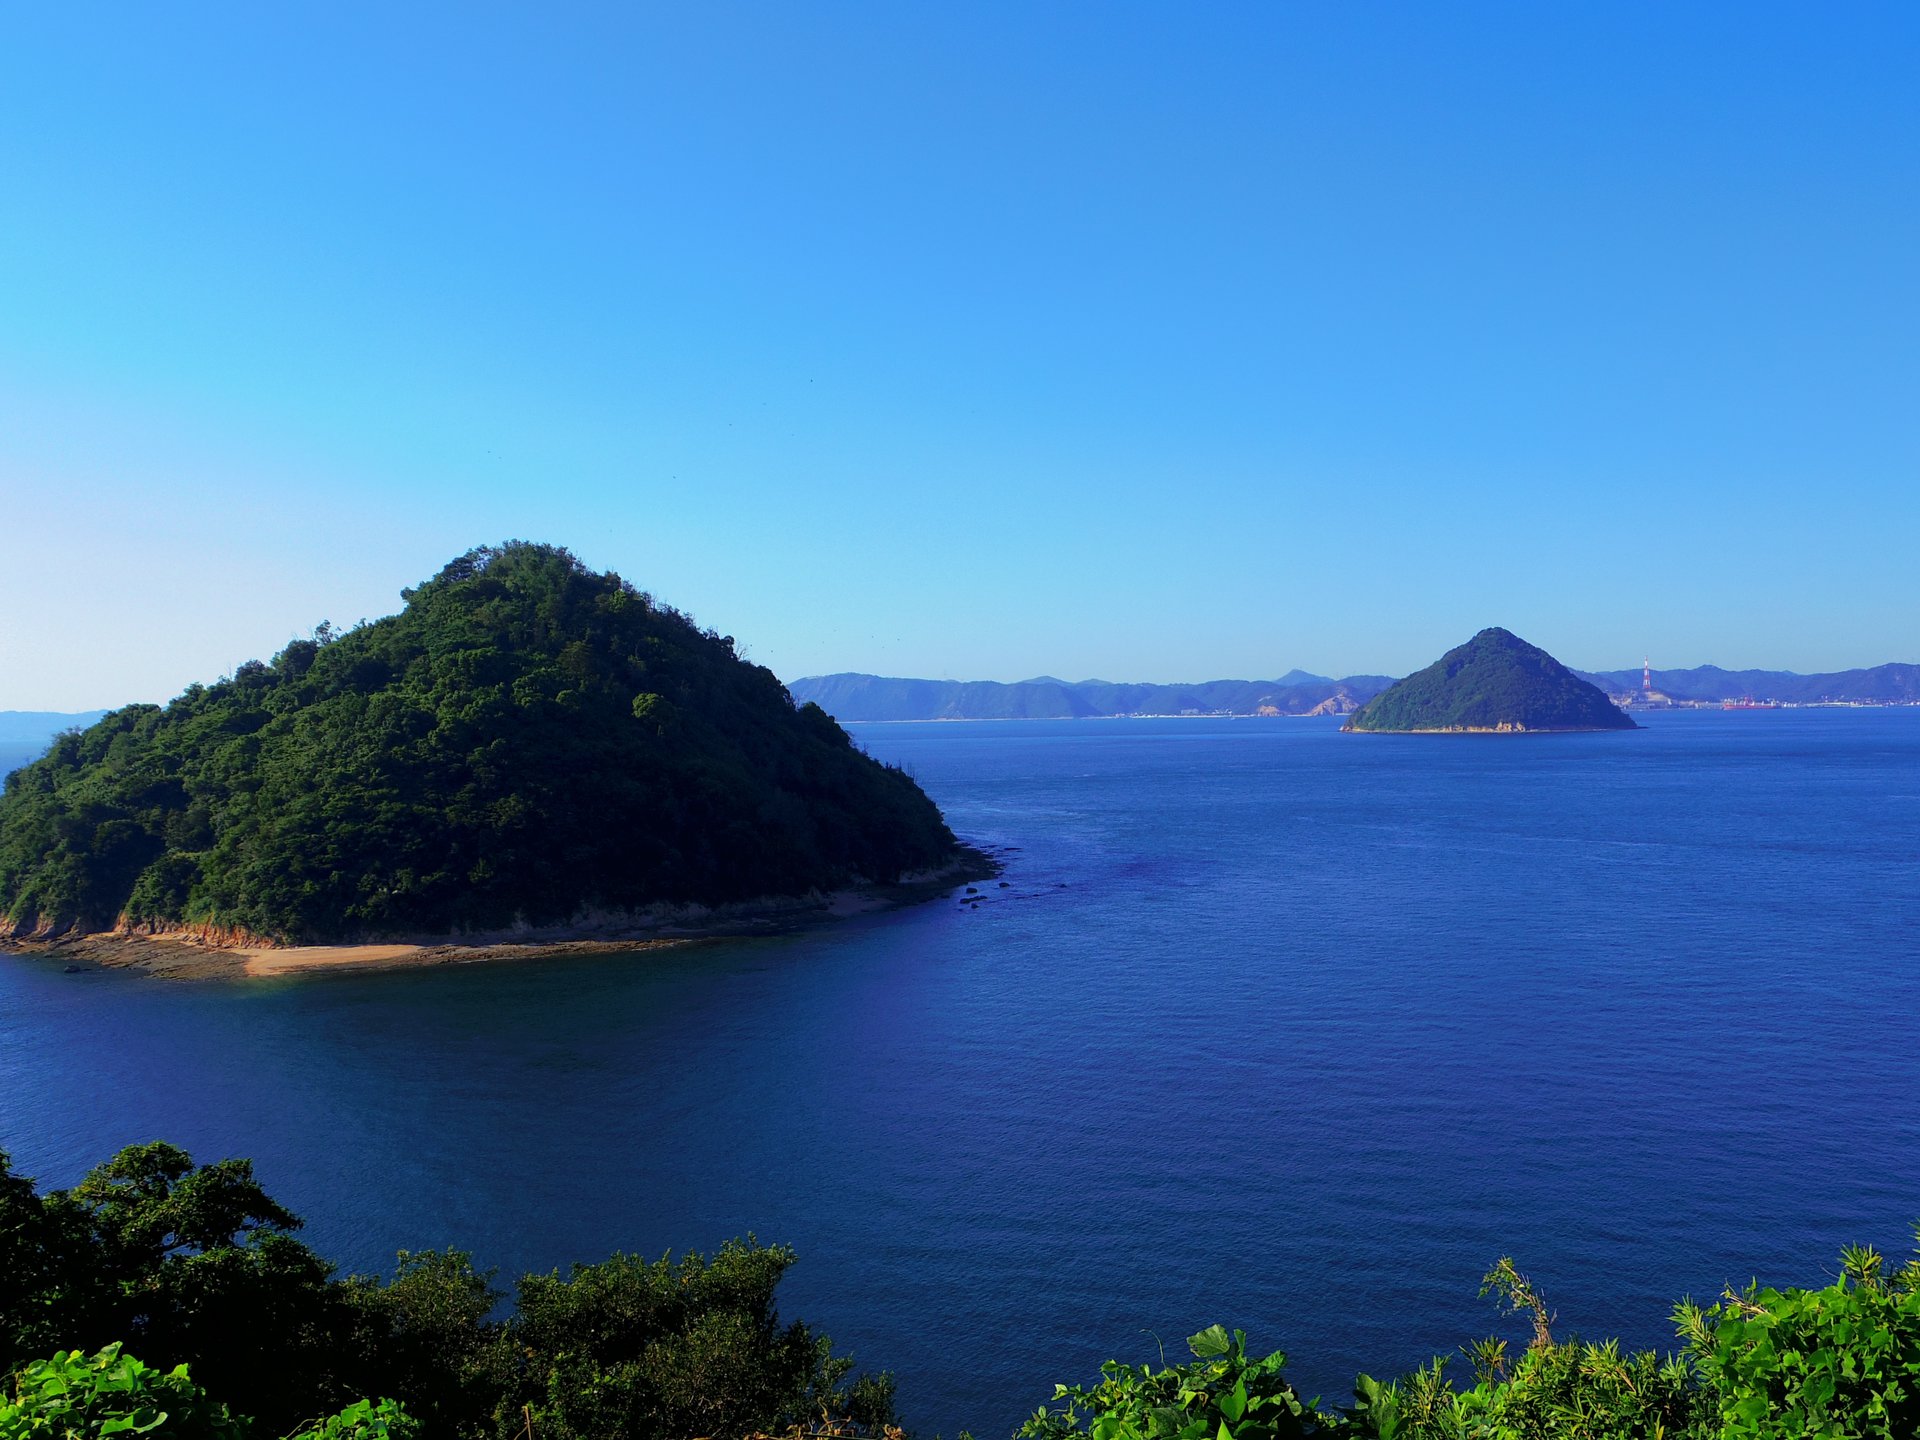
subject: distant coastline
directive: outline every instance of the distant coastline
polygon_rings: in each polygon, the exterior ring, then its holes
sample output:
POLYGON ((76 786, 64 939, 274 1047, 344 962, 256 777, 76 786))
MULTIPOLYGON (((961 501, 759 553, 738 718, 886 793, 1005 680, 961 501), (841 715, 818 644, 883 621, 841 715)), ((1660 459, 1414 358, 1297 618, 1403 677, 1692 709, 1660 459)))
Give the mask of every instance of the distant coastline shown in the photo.
POLYGON ((1279 721, 1340 718, 1332 712, 1268 714, 1226 711, 1184 711, 1180 712, 1130 712, 1090 715, 992 716, 941 716, 868 720, 840 717, 841 723, 862 725, 1003 723, 1014 720, 1038 723, 1097 721, 1170 720, 1211 720, 1228 719, 1258 721, 1274 720, 1279 721))
MULTIPOLYGON (((1020 682, 934 680, 850 672, 804 677, 787 683, 795 703, 814 703, 842 722, 1112 718, 1288 718, 1351 714, 1395 683, 1395 677, 1362 674, 1336 678, 1295 670, 1272 680, 1219 680, 1190 683, 1121 683, 1098 680, 1066 681, 1047 675, 1020 682)), ((1604 692, 1621 708, 1631 710, 1730 705, 1783 706, 1920 704, 1920 664, 1898 664, 1806 675, 1786 671, 1728 670, 1709 665, 1680 670, 1651 669, 1571 672, 1604 692)))
MULTIPOLYGON (((804 677, 786 683, 796 704, 812 701, 843 722, 876 723, 940 720, 1123 718, 1310 718, 1316 714, 1346 714, 1400 678, 1360 674, 1337 679, 1294 669, 1277 679, 1125 684, 1095 680, 1071 682, 1043 676, 1020 682, 930 680, 848 672, 804 677), (1276 702, 1263 713, 1261 698, 1276 702)), ((1889 663, 1873 667, 1807 674, 1776 670, 1728 670, 1709 664, 1682 669, 1640 668, 1572 672, 1607 692, 1623 708, 1632 710, 1752 705, 1756 708, 1876 707, 1920 705, 1920 663, 1889 663)), ((90 726, 107 711, 78 712, 0 711, 0 773, 38 757, 58 732, 90 726)))
POLYGON ((1336 679, 1294 671, 1273 680, 1219 680, 1185 684, 1138 684, 1090 680, 1071 682, 1045 676, 1022 682, 948 681, 876 676, 852 672, 794 680, 787 687, 796 704, 813 703, 840 720, 850 722, 962 719, 1183 718, 1234 715, 1276 717, 1349 714, 1393 682, 1389 676, 1357 675, 1336 679))
POLYGON ((1373 730, 1358 728, 1343 729, 1342 733, 1387 736, 1500 736, 1523 735, 1564 735, 1618 733, 1617 727, 1586 726, 1562 726, 1513 724, 1485 726, 1436 726, 1399 730, 1373 730))
MULTIPOLYGON (((865 726, 894 725, 1005 723, 1072 723, 1103 721, 1190 720, 1295 721, 1340 719, 1338 715, 1300 713, 1296 714, 1265 715, 1226 711, 1168 713, 1148 712, 1105 715, 1017 717, 938 716, 921 718, 864 720, 838 717, 843 724, 865 726)), ((1872 710, 1920 708, 1920 701, 1836 701, 1735 703, 1706 701, 1648 705, 1637 701, 1619 704, 1621 709, 1636 713, 1667 710, 1734 711, 1872 710)), ((1497 727, 1457 727, 1416 732, 1354 732, 1368 733, 1496 734, 1505 733, 1497 727)), ((1601 727, 1530 727, 1525 733, 1601 733, 1601 727)))

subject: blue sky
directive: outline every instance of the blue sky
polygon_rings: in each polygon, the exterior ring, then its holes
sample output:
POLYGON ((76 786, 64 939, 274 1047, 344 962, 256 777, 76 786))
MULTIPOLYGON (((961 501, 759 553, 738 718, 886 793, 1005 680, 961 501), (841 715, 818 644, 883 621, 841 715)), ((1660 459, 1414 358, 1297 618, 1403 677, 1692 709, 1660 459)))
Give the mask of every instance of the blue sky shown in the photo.
POLYGON ((727 632, 783 677, 843 669, 953 677, 1168 679, 1412 670, 1485 624, 1503 624, 1574 663, 1832 668, 1920 657, 1912 561, 1920 514, 1920 8, 1906 5, 703 4, 675 6, 39 5, 10 12, 0 72, 0 708, 71 708, 166 697, 312 627, 395 610, 399 591, 471 545, 515 536, 564 543, 727 632))

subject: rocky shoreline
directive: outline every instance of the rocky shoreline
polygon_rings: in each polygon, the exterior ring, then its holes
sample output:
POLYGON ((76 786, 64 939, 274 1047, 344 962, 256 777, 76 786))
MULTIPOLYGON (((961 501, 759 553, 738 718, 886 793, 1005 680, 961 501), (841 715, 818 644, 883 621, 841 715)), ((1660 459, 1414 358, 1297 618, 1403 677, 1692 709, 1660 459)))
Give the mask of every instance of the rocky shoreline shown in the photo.
POLYGON ((194 930, 150 932, 107 931, 56 936, 0 938, 0 951, 85 968, 127 969, 158 978, 182 980, 253 979, 319 971, 412 969, 426 966, 544 959, 570 955, 635 953, 721 939, 784 934, 854 916, 910 906, 946 895, 968 882, 991 878, 1003 870, 1002 858, 988 850, 964 844, 948 866, 889 882, 797 897, 773 897, 717 907, 694 906, 666 907, 641 915, 597 918, 589 923, 480 936, 407 937, 325 945, 242 944, 194 930))
POLYGON ((1618 733, 1612 727, 1531 725, 1515 722, 1486 726, 1469 726, 1461 725, 1416 727, 1399 729, 1342 727, 1343 734, 1408 735, 1555 735, 1601 733, 1618 733))

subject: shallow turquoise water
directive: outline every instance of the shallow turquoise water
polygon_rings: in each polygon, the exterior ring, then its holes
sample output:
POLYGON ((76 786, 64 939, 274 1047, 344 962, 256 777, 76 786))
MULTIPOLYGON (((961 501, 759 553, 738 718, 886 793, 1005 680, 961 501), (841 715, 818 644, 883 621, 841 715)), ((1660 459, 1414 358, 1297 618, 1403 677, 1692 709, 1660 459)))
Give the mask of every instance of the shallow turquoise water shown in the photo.
POLYGON ((1061 1379, 1086 1378, 1109 1353, 1140 1359, 1217 1319, 1291 1352, 1302 1385, 1339 1397, 1356 1369, 1399 1370, 1502 1325, 1476 1284, 1491 1259, 1512 1252, 1572 1328, 1664 1345, 1671 1300, 1749 1277, 1815 1281, 1850 1239, 1903 1247, 1920 1192, 1920 710, 1655 714, 1643 734, 1559 737, 1346 737, 1323 721, 1099 721, 855 727, 870 751, 910 766, 964 836, 1020 849, 977 910, 949 901, 784 939, 704 945, 670 954, 234 985, 175 985, 0 956, 0 1143, 47 1183, 66 1183, 117 1145, 165 1135, 204 1157, 253 1155, 272 1192, 309 1218, 309 1239, 350 1268, 383 1268, 395 1249, 460 1244, 509 1274, 627 1250, 706 1247, 748 1229, 801 1250, 782 1303, 900 1378, 908 1419, 927 1429, 1002 1435, 1061 1379))

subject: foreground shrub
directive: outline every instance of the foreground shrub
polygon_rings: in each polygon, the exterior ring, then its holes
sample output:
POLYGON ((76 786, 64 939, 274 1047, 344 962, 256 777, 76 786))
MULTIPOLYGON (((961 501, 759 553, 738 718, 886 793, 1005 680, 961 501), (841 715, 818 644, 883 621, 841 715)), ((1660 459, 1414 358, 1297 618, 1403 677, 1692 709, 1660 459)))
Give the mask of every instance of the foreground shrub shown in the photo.
MULTIPOLYGON (((194 1384, 184 1363, 164 1372, 127 1354, 117 1341, 90 1355, 77 1351, 56 1352, 50 1359, 31 1362, 16 1375, 14 1398, 0 1404, 0 1440, 106 1440, 118 1436, 153 1436, 155 1440, 250 1440, 250 1426, 194 1384)), ((419 1427, 395 1401, 359 1401, 334 1415, 312 1423, 287 1440, 417 1440, 419 1427)))
POLYGON ((519 1284, 516 1313, 483 1361, 485 1385, 496 1398, 492 1426, 500 1440, 511 1440, 529 1425, 540 1440, 591 1440, 736 1436, 838 1418, 877 1427, 893 1420, 893 1383, 886 1375, 848 1383, 852 1364, 801 1323, 781 1324, 774 1303, 775 1288, 796 1255, 786 1247, 763 1247, 750 1240, 730 1242, 709 1259, 699 1255, 653 1261, 619 1254, 600 1264, 576 1266, 569 1275, 528 1275, 519 1284))
POLYGON ((1684 1357, 1660 1357, 1648 1352, 1622 1356, 1617 1343, 1555 1342, 1545 1300, 1531 1282, 1504 1256, 1482 1280, 1482 1295, 1494 1295, 1508 1311, 1528 1316, 1534 1334, 1519 1359, 1510 1359, 1508 1342, 1495 1336, 1463 1348, 1476 1379, 1471 1389, 1457 1390, 1446 1374, 1444 1357, 1392 1384, 1361 1375, 1355 1385, 1355 1404, 1344 1433, 1376 1440, 1675 1440, 1716 1435, 1704 1422, 1706 1410, 1692 1369, 1684 1357))
POLYGON ((1244 1332, 1216 1325, 1189 1338, 1194 1362, 1155 1369, 1108 1361, 1102 1368, 1102 1380, 1092 1387, 1056 1386, 1056 1408, 1042 1407, 1017 1431, 1019 1440, 1063 1440, 1083 1434, 1094 1440, 1293 1440, 1330 1433, 1335 1421, 1302 1402, 1283 1376, 1285 1354, 1277 1352, 1255 1359, 1248 1356, 1244 1332))
POLYGON ((366 1393, 394 1393, 352 1341, 353 1317, 346 1288, 330 1280, 331 1266, 293 1235, 302 1222, 266 1194, 243 1159, 198 1166, 179 1148, 158 1142, 126 1148, 69 1190, 41 1195, 0 1163, 0 1240, 0 1258, 23 1262, 0 1283, 0 1365, 8 1372, 58 1348, 89 1350, 123 1342, 147 1362, 165 1368, 189 1364, 196 1379, 233 1410, 277 1437, 366 1393))
POLYGON ((1216 1326, 1191 1338, 1195 1362, 1156 1369, 1108 1363, 1094 1387, 1065 1386, 1018 1431, 1023 1440, 1317 1440, 1829 1440, 1916 1440, 1920 1435, 1920 1261, 1888 1276, 1883 1258, 1872 1249, 1850 1249, 1835 1284, 1815 1291, 1751 1286, 1706 1309, 1684 1301, 1674 1314, 1684 1348, 1678 1355, 1623 1354, 1616 1342, 1555 1341, 1545 1300, 1507 1258, 1484 1278, 1482 1289, 1531 1322, 1532 1338, 1516 1358, 1497 1336, 1463 1347, 1474 1381, 1467 1389, 1453 1383, 1445 1356, 1394 1382, 1359 1376, 1351 1408, 1333 1413, 1302 1402, 1283 1378, 1284 1355, 1248 1358, 1243 1335, 1216 1326))
POLYGON ((1700 1426, 1700 1398, 1685 1360, 1659 1358, 1647 1352, 1623 1357, 1615 1341, 1599 1345, 1573 1342, 1529 1349, 1509 1368, 1482 1375, 1471 1389, 1457 1391, 1445 1377, 1443 1359, 1390 1385, 1361 1376, 1348 1430, 1335 1432, 1379 1440, 1669 1440, 1718 1434, 1700 1426))
MULTIPOLYGON (((736 1240, 712 1255, 649 1260, 627 1255, 519 1281, 514 1311, 496 1319, 501 1292, 458 1250, 404 1255, 392 1279, 339 1278, 292 1234, 300 1221, 268 1198, 243 1160, 198 1167, 179 1149, 156 1143, 125 1150, 70 1191, 42 1194, 0 1160, 0 1371, 13 1398, 0 1403, 0 1440, 101 1440, 124 1435, 193 1440, 729 1440, 776 1435, 785 1440, 900 1440, 891 1376, 853 1377, 852 1362, 802 1323, 781 1321, 773 1301, 793 1251, 736 1240)), ((1834 1284, 1810 1290, 1749 1286, 1706 1308, 1684 1301, 1674 1313, 1684 1349, 1668 1357, 1553 1337, 1546 1302, 1509 1259, 1489 1271, 1482 1289, 1531 1322, 1532 1337, 1515 1357, 1498 1337, 1464 1347, 1472 1383, 1456 1385, 1444 1358, 1390 1383, 1360 1376, 1352 1406, 1335 1412, 1301 1400, 1284 1377, 1284 1354, 1249 1355, 1244 1333, 1215 1326, 1191 1338, 1192 1361, 1156 1368, 1109 1362, 1094 1386, 1064 1386, 1018 1430, 1019 1440, 1760 1440, 1920 1440, 1920 1261, 1892 1273, 1875 1250, 1849 1249, 1834 1284)))
POLYGON ((0 1440, 102 1440, 106 1437, 154 1435, 155 1440, 246 1440, 245 1428, 190 1380, 185 1365, 163 1372, 125 1353, 117 1342, 91 1355, 66 1350, 24 1366, 15 1379, 13 1399, 0 1403, 0 1440))
POLYGON ((382 1399, 377 1402, 362 1399, 293 1436, 289 1440, 417 1440, 421 1426, 396 1402, 390 1399, 382 1399))
MULTIPOLYGON (((39 1192, 0 1157, 0 1376, 45 1375, 43 1355, 98 1350, 116 1378, 105 1386, 187 1384, 185 1366, 260 1440, 290 1435, 318 1440, 471 1440, 584 1440, 686 1440, 815 1426, 885 1427, 894 1421, 893 1381, 885 1375, 854 1378, 853 1362, 802 1323, 780 1321, 773 1298, 793 1251, 734 1241, 711 1257, 647 1260, 626 1256, 520 1281, 515 1312, 502 1321, 491 1276, 460 1251, 403 1254, 392 1279, 336 1278, 330 1265, 293 1235, 300 1220, 266 1195, 245 1160, 197 1166, 184 1151, 160 1142, 127 1148, 68 1191, 39 1192), (119 1341, 143 1357, 160 1371, 120 1354, 119 1341), (406 1408, 362 1398, 394 1395, 406 1408)), ((137 1433, 161 1410, 178 1426, 200 1411, 181 1401, 146 1406, 137 1422, 91 1431, 83 1419, 0 1435, 0 1440, 137 1433)))
POLYGON ((1832 1286, 1811 1290, 1751 1286, 1706 1310, 1684 1301, 1675 1314, 1703 1382, 1710 1389, 1723 1440, 1828 1440, 1911 1440, 1920 1434, 1920 1263, 1911 1263, 1889 1278, 1880 1253, 1858 1246, 1842 1253, 1842 1274, 1832 1286))

